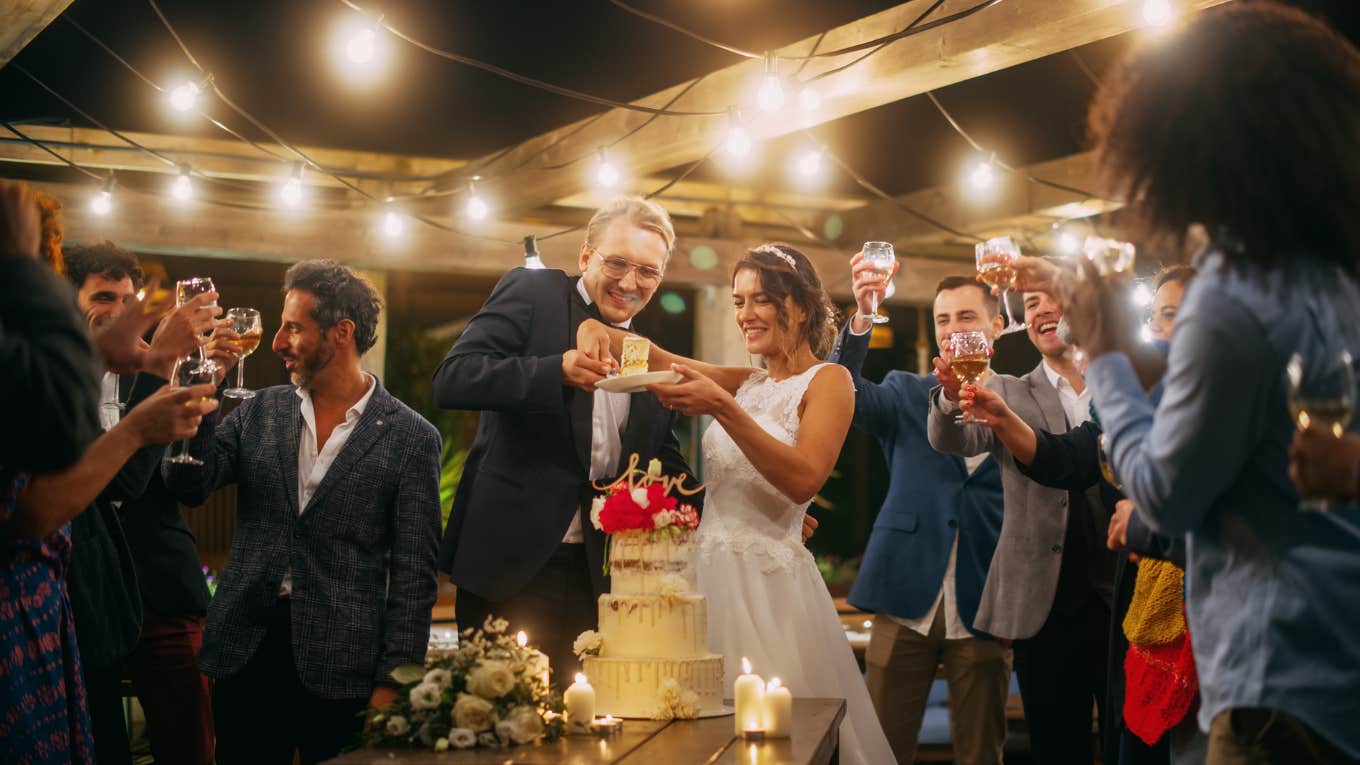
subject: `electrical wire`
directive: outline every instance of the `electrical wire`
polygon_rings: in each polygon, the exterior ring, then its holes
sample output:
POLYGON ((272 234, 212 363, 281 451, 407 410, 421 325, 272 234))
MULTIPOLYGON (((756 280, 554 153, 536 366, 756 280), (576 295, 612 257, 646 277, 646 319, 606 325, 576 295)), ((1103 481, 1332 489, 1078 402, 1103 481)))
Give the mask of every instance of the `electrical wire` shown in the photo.
POLYGON ((104 180, 103 176, 80 165, 65 157, 47 146, 18 130, 11 122, 0 120, 0 124, 20 138, 51 155, 65 164, 96 180, 104 180))
MULTIPOLYGON (((857 65, 888 46, 893 40, 889 40, 877 45, 862 55, 846 63, 820 73, 809 79, 809 83, 830 77, 857 65)), ((944 0, 936 0, 933 4, 906 26, 899 34, 910 32, 928 16, 943 4, 944 0)))

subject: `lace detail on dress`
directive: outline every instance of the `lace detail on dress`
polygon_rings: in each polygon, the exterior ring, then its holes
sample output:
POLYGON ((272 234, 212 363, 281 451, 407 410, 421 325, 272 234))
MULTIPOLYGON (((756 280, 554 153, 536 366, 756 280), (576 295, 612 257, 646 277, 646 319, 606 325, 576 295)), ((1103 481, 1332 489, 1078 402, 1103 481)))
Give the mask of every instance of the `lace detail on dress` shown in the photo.
POLYGON ((743 557, 761 556, 762 560, 758 569, 764 574, 792 571, 799 559, 805 557, 815 562, 811 552, 799 542, 791 543, 785 540, 777 540, 761 535, 745 532, 715 529, 706 534, 700 534, 698 541, 698 557, 703 564, 710 564, 714 554, 734 553, 743 557))

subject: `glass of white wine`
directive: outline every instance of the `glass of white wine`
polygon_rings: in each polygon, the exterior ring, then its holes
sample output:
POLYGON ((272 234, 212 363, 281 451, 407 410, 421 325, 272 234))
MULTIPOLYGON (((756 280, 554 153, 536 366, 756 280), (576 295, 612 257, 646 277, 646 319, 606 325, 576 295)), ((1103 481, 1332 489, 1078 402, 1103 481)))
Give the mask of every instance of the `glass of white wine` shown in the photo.
MULTIPOLYGON (((891 278, 896 261, 894 250, 891 242, 865 242, 862 248, 863 262, 873 268, 876 273, 886 280, 891 278)), ((889 318, 879 312, 879 295, 874 291, 871 295, 871 305, 872 313, 868 318, 875 324, 889 323, 889 318)))
POLYGON ((1014 266, 1015 261, 1021 254, 1020 248, 1011 237, 997 237, 978 243, 975 247, 976 267, 982 282, 998 290, 998 296, 1007 318, 1007 326, 998 334, 1005 335, 1026 330, 1027 326, 1024 322, 1017 322, 1013 316, 1008 299, 1008 293, 1014 287, 1017 276, 1014 266))
MULTIPOLYGON (((990 365, 990 343, 985 333, 980 331, 955 332, 950 335, 951 353, 950 367, 954 375, 965 385, 977 385, 979 380, 987 371, 990 365)), ((966 412, 956 417, 956 421, 962 423, 980 423, 981 421, 971 416, 971 412, 966 412)))
POLYGON ((240 356, 237 366, 237 377, 235 386, 222 392, 224 396, 239 399, 248 399, 255 395, 254 391, 245 387, 243 373, 245 359, 256 350, 262 340, 262 321, 260 312, 256 309, 236 307, 228 310, 225 317, 232 322, 231 329, 239 335, 237 346, 240 356))
MULTIPOLYGON (((188 279, 180 280, 176 283, 176 305, 182 307, 199 294, 217 291, 211 277, 192 277, 188 279)), ((198 352, 200 360, 207 360, 201 345, 198 352)), ((217 303, 213 302, 204 307, 208 309, 217 309, 217 303)))
MULTIPOLYGON (((178 361, 172 374, 172 384, 178 387, 185 387, 216 382, 217 365, 213 361, 201 359, 191 355, 178 361)), ((204 463, 189 453, 189 438, 179 442, 176 454, 167 457, 165 461, 170 463, 200 466, 204 463)))
MULTIPOLYGON (((1288 388, 1287 400, 1293 422, 1300 432, 1315 428, 1340 439, 1345 434, 1354 414, 1355 405, 1356 381, 1353 359, 1349 352, 1342 351, 1315 359, 1311 362, 1299 353, 1293 354, 1285 366, 1288 388)), ((1327 510, 1330 504, 1325 500, 1304 498, 1299 508, 1306 510, 1327 510)))

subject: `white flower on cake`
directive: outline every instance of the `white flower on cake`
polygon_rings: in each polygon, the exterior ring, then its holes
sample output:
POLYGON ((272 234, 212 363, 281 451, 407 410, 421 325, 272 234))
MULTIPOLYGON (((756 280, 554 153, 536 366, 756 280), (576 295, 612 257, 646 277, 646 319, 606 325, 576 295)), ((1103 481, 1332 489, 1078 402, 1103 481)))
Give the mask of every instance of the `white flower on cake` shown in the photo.
POLYGON ((462 692, 458 697, 452 709, 452 721, 457 728, 465 728, 474 732, 490 731, 495 723, 494 708, 490 702, 479 696, 462 692))
POLYGON ((698 716, 698 696, 694 691, 682 688, 674 678, 668 678, 663 680, 658 689, 658 701, 653 717, 660 720, 679 719, 692 719, 698 716))
POLYGON ((638 487, 631 490, 631 499, 642 509, 647 509, 650 503, 647 490, 643 487, 638 487))
POLYGON ((603 638, 601 634, 593 630, 586 630, 579 635, 575 640, 573 646, 573 652, 579 658, 589 655, 599 655, 602 649, 603 643, 603 638))
POLYGON ((521 705, 514 708, 509 712, 505 720, 497 724, 497 732, 501 734, 503 727, 509 738, 517 744, 524 744, 532 742, 541 736, 544 730, 542 719, 537 711, 533 707, 521 705))
POLYGON ((657 588, 657 594, 670 602, 685 594, 688 590, 688 583, 683 576, 675 574, 666 574, 661 578, 657 588))
POLYGON ((697 717, 699 706, 699 698, 697 693, 692 690, 684 690, 680 695, 679 704, 676 717, 684 719, 692 719, 697 717))
POLYGON ((453 676, 449 670, 436 668, 427 672, 421 684, 434 685, 441 689, 446 689, 450 688, 452 684, 453 676))
POLYGON ((410 691, 410 703, 413 710, 429 710, 437 708, 442 700, 442 689, 438 686, 427 682, 423 682, 410 691))
POLYGON ((515 683, 515 675, 505 662, 491 660, 485 660, 470 672, 467 679, 467 687, 468 691, 484 698, 492 700, 500 698, 513 690, 515 683))
POLYGON ((403 716, 395 715, 387 720, 386 730, 389 735, 396 736, 402 736, 407 734, 410 730, 409 722, 403 716))
POLYGON ((647 475, 658 479, 662 474, 662 464, 660 460, 656 458, 653 458, 648 462, 647 475))
POLYGON ((600 515, 604 507, 606 498, 602 495, 597 497, 592 501, 590 517, 592 525, 598 530, 603 530, 603 526, 600 517, 600 515))
POLYGON ((449 744, 458 749, 467 749, 476 746, 477 742, 477 733, 472 730, 466 728, 456 727, 449 732, 448 739, 449 744))

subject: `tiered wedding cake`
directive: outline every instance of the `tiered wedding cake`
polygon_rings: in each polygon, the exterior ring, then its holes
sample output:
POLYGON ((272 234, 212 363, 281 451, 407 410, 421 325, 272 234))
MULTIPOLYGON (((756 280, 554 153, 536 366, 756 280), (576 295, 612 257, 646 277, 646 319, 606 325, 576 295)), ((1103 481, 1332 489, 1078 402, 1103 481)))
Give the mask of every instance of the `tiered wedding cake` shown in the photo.
POLYGON ((707 650, 707 600, 694 592, 693 537, 698 520, 696 511, 668 496, 656 462, 639 481, 627 477, 596 502, 591 516, 597 527, 610 533, 609 568, 612 592, 599 597, 599 633, 586 633, 578 639, 578 652, 583 654, 584 671, 598 696, 598 711, 621 717, 660 718, 708 716, 722 713, 723 657, 707 650))

